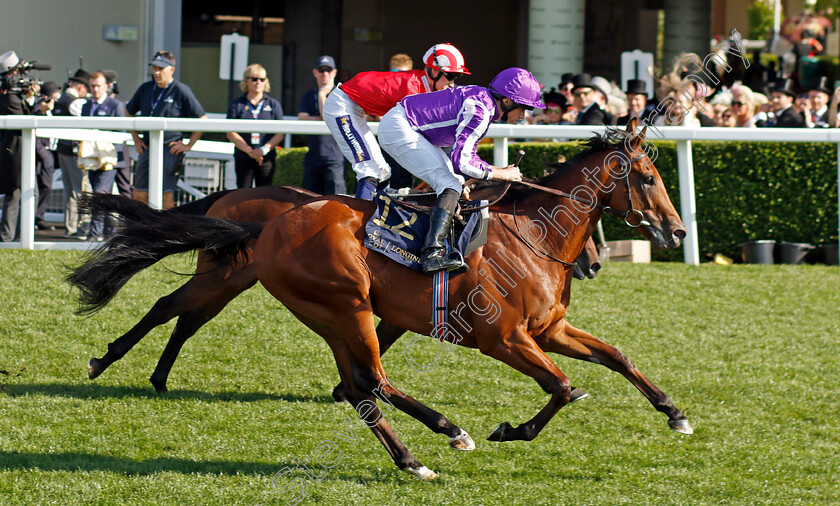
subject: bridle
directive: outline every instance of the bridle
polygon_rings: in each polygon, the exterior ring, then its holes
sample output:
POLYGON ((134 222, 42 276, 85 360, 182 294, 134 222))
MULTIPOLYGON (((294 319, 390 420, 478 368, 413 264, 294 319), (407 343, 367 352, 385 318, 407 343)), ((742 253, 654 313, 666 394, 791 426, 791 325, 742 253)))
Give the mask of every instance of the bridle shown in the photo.
MULTIPOLYGON (((647 154, 643 153, 629 160, 622 157, 620 165, 624 174, 622 179, 624 179, 628 204, 628 210, 623 212, 618 211, 610 206, 587 200, 566 192, 525 181, 517 181, 516 183, 530 187, 546 193, 557 195, 583 204, 591 208, 596 208, 622 218, 628 227, 635 228, 644 225, 648 227, 651 223, 644 219, 642 211, 634 208, 629 179, 630 168, 632 164, 645 158, 647 154), (631 221, 629 216, 639 216, 638 221, 631 221)), ((534 251, 549 259, 568 267, 576 267, 576 262, 565 262, 536 247, 522 234, 516 218, 516 201, 514 201, 512 210, 514 222, 519 237, 534 251)))

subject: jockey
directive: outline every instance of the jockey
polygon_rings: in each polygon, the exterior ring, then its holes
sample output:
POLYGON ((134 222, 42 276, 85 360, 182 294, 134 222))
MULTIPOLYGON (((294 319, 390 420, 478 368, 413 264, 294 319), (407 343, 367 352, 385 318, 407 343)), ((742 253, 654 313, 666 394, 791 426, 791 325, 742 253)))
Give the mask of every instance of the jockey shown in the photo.
POLYGON ((390 168, 383 157, 374 135, 368 127, 365 115, 382 116, 402 99, 408 95, 446 89, 454 86, 454 82, 461 74, 470 74, 464 63, 464 58, 460 51, 450 44, 436 44, 427 51, 423 58, 425 69, 395 72, 382 72, 372 71, 360 73, 345 83, 339 84, 328 96, 322 109, 323 118, 345 157, 351 162, 358 181, 356 193, 357 198, 371 199, 378 183, 390 177, 390 168))
POLYGON ((522 68, 508 68, 497 75, 487 88, 476 86, 463 86, 432 93, 406 97, 383 117, 379 130, 379 138, 383 149, 410 172, 432 186, 438 197, 430 215, 430 228, 423 245, 421 262, 425 273, 464 268, 463 260, 446 257, 444 241, 451 226, 458 199, 463 190, 464 177, 513 181, 521 180, 520 170, 517 166, 495 167, 480 159, 476 153, 478 141, 486 135, 491 121, 498 120, 512 124, 522 119, 527 109, 546 108, 540 98, 540 85, 531 73, 522 68), (452 147, 448 157, 442 147, 452 147))

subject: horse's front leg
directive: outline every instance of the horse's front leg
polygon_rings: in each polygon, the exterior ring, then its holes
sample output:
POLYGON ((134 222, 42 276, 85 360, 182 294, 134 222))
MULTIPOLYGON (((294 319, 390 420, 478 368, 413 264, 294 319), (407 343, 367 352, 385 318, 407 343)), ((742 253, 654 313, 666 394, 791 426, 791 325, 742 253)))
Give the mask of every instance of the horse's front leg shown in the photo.
POLYGON ((552 396, 548 403, 539 413, 530 420, 515 428, 507 422, 500 424, 487 439, 492 441, 533 440, 557 412, 561 408, 570 401, 571 389, 568 379, 556 365, 539 347, 524 329, 518 328, 505 338, 499 338, 484 345, 479 339, 479 348, 483 353, 503 362, 517 370, 535 379, 541 388, 552 396))
POLYGON ((535 336, 535 340, 543 350, 568 356, 574 358, 600 364, 623 375, 646 397, 656 409, 669 416, 669 426, 675 431, 686 434, 692 434, 693 430, 687 419, 667 395, 647 379, 625 355, 618 349, 571 325, 564 319, 539 336, 535 336))

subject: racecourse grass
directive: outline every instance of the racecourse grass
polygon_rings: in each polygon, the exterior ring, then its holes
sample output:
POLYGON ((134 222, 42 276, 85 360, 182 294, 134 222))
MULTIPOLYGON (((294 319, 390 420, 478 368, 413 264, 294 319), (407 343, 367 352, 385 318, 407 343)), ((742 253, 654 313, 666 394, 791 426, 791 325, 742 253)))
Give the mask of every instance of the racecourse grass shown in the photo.
MULTIPOLYGON (((403 339, 383 358, 386 369, 399 386, 466 429, 478 443, 474 452, 452 452, 445 440, 398 411, 383 407, 389 422, 418 459, 441 476, 428 484, 398 470, 370 431, 354 421, 357 443, 338 439, 332 432, 350 434, 351 407, 330 401, 338 373, 326 345, 258 286, 242 295, 186 344, 169 380, 170 394, 157 395, 147 381, 174 323, 158 328, 95 381, 87 380, 86 360, 104 353, 108 343, 134 325, 153 303, 185 281, 170 270, 190 272, 190 257, 171 258, 135 277, 108 308, 90 318, 73 317, 74 295, 63 282, 64 264, 76 261, 79 253, 0 250, 0 277, 4 282, 0 321, 0 504, 283 504, 294 495, 281 489, 297 479, 309 485, 305 503, 340 504, 835 504, 840 502, 840 445, 838 389, 840 318, 840 268, 820 266, 712 266, 607 264, 597 279, 574 283, 570 321, 618 347, 685 412, 697 432, 692 436, 678 435, 624 378, 598 365, 553 357, 574 383, 592 393, 590 398, 563 408, 534 442, 491 443, 484 439, 499 422, 522 423, 543 407, 548 398, 531 379, 473 350, 460 348, 444 355, 435 369, 423 374, 406 365, 403 339), (344 458, 329 470, 310 464, 323 478, 315 482, 299 467, 272 484, 272 477, 283 468, 314 459, 317 446, 325 440, 333 440, 344 458)), ((437 348, 425 338, 415 358, 431 361, 437 348)))

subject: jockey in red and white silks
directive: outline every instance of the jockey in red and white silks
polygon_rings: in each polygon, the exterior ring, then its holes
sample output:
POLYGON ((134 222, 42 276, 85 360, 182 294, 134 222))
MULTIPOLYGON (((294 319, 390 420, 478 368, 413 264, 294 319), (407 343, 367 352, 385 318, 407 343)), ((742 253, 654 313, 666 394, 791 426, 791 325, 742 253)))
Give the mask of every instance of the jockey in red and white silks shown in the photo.
POLYGON ((406 96, 454 87, 454 80, 462 74, 469 74, 462 55, 455 47, 448 44, 437 44, 428 50, 424 58, 425 70, 417 70, 397 72, 365 72, 358 74, 347 82, 339 84, 330 94, 325 101, 322 114, 327 125, 345 157, 351 162, 358 181, 356 197, 369 199, 377 183, 390 177, 390 168, 383 157, 375 137, 368 126, 365 115, 382 116, 406 96))

